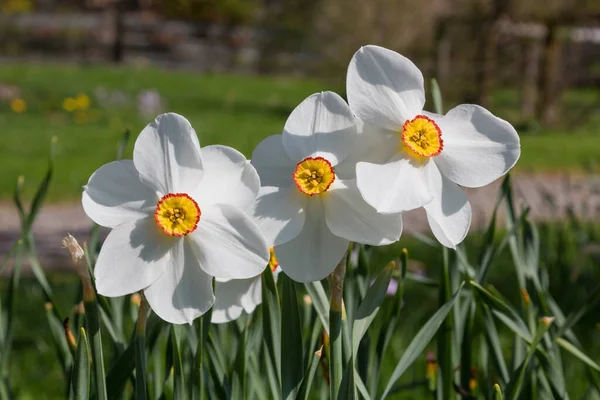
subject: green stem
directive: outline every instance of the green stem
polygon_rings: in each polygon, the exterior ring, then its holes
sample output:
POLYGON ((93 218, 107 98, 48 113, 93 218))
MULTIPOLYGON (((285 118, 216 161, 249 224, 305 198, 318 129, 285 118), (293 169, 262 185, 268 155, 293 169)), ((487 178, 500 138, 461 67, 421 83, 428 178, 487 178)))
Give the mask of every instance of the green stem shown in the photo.
POLYGON ((330 309, 330 316, 329 320, 330 326, 329 332, 330 336, 330 398, 334 400, 338 398, 338 392, 341 384, 343 372, 343 365, 342 342, 343 342, 342 329, 343 297, 343 289, 344 277, 346 270, 346 256, 344 256, 330 277, 331 292, 330 309))
POLYGON ((192 400, 204 400, 204 387, 203 364, 204 341, 205 337, 203 333, 204 329, 204 316, 195 320, 196 329, 198 338, 198 343, 196 353, 194 359, 194 363, 193 368, 194 372, 193 377, 193 385, 192 400))
POLYGON ((136 326, 135 339, 135 351, 136 373, 136 386, 135 391, 136 399, 141 400, 147 399, 146 370, 146 354, 145 347, 146 325, 149 305, 142 293, 141 295, 141 299, 136 326))
MULTIPOLYGON (((453 385, 452 346, 452 327, 453 315, 451 310, 447 316, 438 334, 438 361, 441 371, 442 383, 442 399, 451 399, 453 385)), ((449 270, 449 255, 448 249, 443 247, 443 270, 440 278, 439 299, 440 307, 449 301, 452 297, 449 270)))

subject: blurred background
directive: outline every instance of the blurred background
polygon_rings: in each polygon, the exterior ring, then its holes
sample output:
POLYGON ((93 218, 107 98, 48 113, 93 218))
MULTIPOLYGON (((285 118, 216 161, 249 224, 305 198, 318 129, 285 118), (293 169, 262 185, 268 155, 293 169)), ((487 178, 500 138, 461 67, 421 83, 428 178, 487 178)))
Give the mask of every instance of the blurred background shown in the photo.
MULTIPOLYGON (((550 286, 555 293, 563 292, 567 284, 583 297, 600 277, 600 1, 589 0, 283 0, 0 0, 0 256, 19 238, 21 225, 11 198, 18 179, 22 176, 23 197, 31 199, 47 168, 50 140, 56 136, 54 171, 47 204, 41 210, 33 229, 41 262, 63 294, 65 305, 74 297, 75 281, 60 240, 68 231, 84 241, 91 226, 79 204, 81 188, 95 169, 115 158, 117 146, 126 131, 132 133, 123 157, 129 158, 138 132, 160 112, 180 112, 192 122, 203 145, 218 143, 233 146, 250 157, 253 148, 268 135, 280 133, 291 110, 307 96, 317 91, 333 90, 344 96, 346 67, 353 53, 362 45, 375 44, 390 48, 412 59, 425 75, 427 93, 430 79, 435 78, 441 86, 446 110, 459 103, 479 103, 513 124, 521 136, 522 154, 512 179, 517 205, 541 223, 542 263, 555 273, 550 286)), ((23 361, 11 373, 16 384, 39 374, 39 383, 20 385, 22 398, 62 397, 62 384, 52 384, 52 353, 37 330, 37 313, 43 309, 43 297, 34 282, 19 289, 32 301, 19 305, 24 318, 17 322, 17 351, 23 361), (32 362, 45 367, 30 368, 32 362)), ((408 246, 414 271, 426 274, 440 258, 408 234, 429 231, 423 213, 407 214, 405 234, 399 245, 381 249, 381 264, 408 246)), ((474 211, 473 232, 466 244, 476 249, 495 205, 499 183, 468 192, 474 211)), ((598 306, 585 322, 585 344, 599 356, 600 334, 595 324, 600 321, 598 306)), ((506 270, 495 273, 499 288, 515 277, 506 270)), ((570 296, 561 303, 567 310, 579 304, 570 296)), ((0 273, 9 276, 10 265, 0 273)), ((435 309, 434 295, 428 311, 435 309)), ((433 110, 429 98, 426 109, 433 110)))

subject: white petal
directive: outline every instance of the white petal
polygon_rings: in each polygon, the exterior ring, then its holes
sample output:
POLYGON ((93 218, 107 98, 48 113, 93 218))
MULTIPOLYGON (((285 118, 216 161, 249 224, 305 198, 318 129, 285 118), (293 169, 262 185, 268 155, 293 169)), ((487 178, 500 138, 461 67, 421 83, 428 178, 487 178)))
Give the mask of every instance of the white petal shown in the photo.
POLYGON ((474 105, 461 105, 448 112, 446 116, 437 116, 436 120, 442 131, 443 149, 440 155, 434 158, 436 163, 443 173, 454 182, 465 187, 479 187, 489 184, 503 175, 514 166, 520 155, 520 141, 517 133, 510 123, 496 117, 484 108, 474 105))
POLYGON ((356 179, 356 164, 359 162, 368 162, 382 164, 394 157, 400 147, 400 136, 397 132, 393 132, 389 130, 364 123, 357 118, 359 133, 354 151, 342 162, 335 167, 336 178, 345 179, 356 179))
POLYGON ((198 185, 202 177, 202 162, 199 142, 195 132, 187 120, 179 114, 169 113, 158 116, 154 122, 146 126, 137 139, 134 148, 133 160, 143 182, 149 185, 162 194, 183 192, 188 193, 193 191, 198 185))
POLYGON ((334 92, 321 92, 310 96, 294 109, 286 122, 282 138, 283 144, 290 158, 297 163, 307 157, 324 157, 334 166, 346 157, 353 147, 358 134, 355 120, 351 110, 344 100, 334 92))
POLYGON ((321 280, 330 274, 335 268, 344 255, 349 245, 349 241, 336 236, 329 230, 325 221, 323 205, 319 199, 309 199, 307 211, 307 217, 301 233, 291 241, 274 247, 275 252, 281 268, 289 277, 298 282, 305 282, 321 280))
POLYGON ((257 226, 250 217, 237 208, 226 204, 216 204, 203 209, 197 229, 186 237, 197 255, 201 268, 207 273, 218 278, 246 279, 259 275, 265 268, 268 263, 270 256, 266 240, 257 226))
MULTIPOLYGON (((255 310, 258 305, 262 303, 262 287, 261 276, 257 276, 259 277, 254 278, 251 284, 249 289, 243 294, 241 299, 243 308, 246 313, 250 314, 255 310)), ((277 283, 277 274, 274 273, 274 279, 277 283)))
POLYGON ((163 275, 149 287, 144 290, 145 296, 154 312, 165 321, 176 324, 192 323, 194 319, 205 313, 213 304, 215 300, 212 287, 212 276, 208 275, 201 269, 197 258, 186 240, 179 238, 171 252, 172 261, 163 275))
POLYGON ((461 243, 467 234, 471 223, 471 207, 465 194, 460 187, 441 174, 437 167, 427 168, 428 184, 430 190, 434 197, 433 201, 425 206, 428 221, 433 233, 440 243, 445 246, 451 248, 455 248, 457 244, 461 243))
POLYGON ((205 146, 201 151, 204 169, 204 175, 194 195, 201 208, 214 204, 229 204, 246 210, 254 203, 260 187, 260 180, 256 171, 242 153, 230 147, 219 145, 205 146))
POLYGON ((147 287, 160 278, 165 271, 169 268, 171 263, 170 250, 174 243, 174 239, 161 232, 152 217, 144 219, 125 222, 112 230, 104 242, 94 269, 97 291, 104 296, 115 297, 136 292, 147 287))
POLYGON ((421 207, 431 201, 432 197, 428 190, 425 179, 424 171, 428 162, 422 166, 409 159, 398 155, 385 164, 376 164, 365 162, 359 162, 356 169, 357 177, 357 184, 361 194, 365 201, 381 213, 389 214, 406 211, 421 207))
POLYGON ((261 188, 257 199, 252 211, 252 216, 255 221, 265 236, 268 244, 273 245, 277 245, 282 244, 292 239, 298 235, 302 229, 305 220, 304 205, 305 200, 294 185, 293 187, 283 188, 265 186, 261 188))
POLYGON ((292 175, 296 167, 297 162, 292 161, 283 147, 282 138, 282 134, 269 136, 257 145, 252 154, 252 158, 251 162, 258 172, 262 186, 270 186, 287 187, 293 183, 292 175))
POLYGON ((153 213, 158 199, 154 191, 142 183, 132 161, 125 160, 112 162, 104 165, 93 173, 84 189, 82 197, 82 204, 86 213, 93 221, 102 226, 113 228, 124 222, 144 218, 153 213))
POLYGON ((249 279, 233 280, 223 283, 217 282, 215 285, 215 302, 212 309, 211 323, 224 323, 232 321, 236 319, 245 311, 251 313, 261 301, 260 292, 261 286, 259 277, 249 279), (254 296, 258 286, 259 296, 257 300, 254 296))
POLYGON ((347 77, 347 93, 349 104, 355 115, 367 123, 393 130, 400 130, 405 121, 413 118, 420 113, 425 102, 423 79, 422 73, 409 59, 393 51, 377 46, 368 45, 361 48, 354 55, 348 68, 347 77))
POLYGON ((370 245, 386 245, 399 240, 402 230, 402 218, 400 213, 384 215, 379 213, 362 199, 354 180, 342 181, 337 179, 329 190, 324 202, 326 223, 332 233, 347 240, 370 245))

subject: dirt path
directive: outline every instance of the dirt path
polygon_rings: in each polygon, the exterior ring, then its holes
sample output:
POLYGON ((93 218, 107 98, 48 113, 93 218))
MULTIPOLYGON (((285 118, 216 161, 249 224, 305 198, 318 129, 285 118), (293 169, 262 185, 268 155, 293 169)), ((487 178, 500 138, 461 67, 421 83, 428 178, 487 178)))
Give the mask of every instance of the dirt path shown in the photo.
MULTIPOLYGON (((546 220, 560 218, 571 208, 582 218, 600 219, 600 176, 574 177, 554 175, 529 175, 522 174, 512 177, 516 204, 529 205, 532 209, 530 215, 536 220, 546 220)), ((60 247, 60 241, 69 232, 82 242, 86 240, 92 224, 83 211, 79 203, 67 203, 46 205, 36 220, 33 229, 40 260, 46 269, 72 269, 65 250, 60 247)), ((470 230, 479 230, 487 225, 498 194, 501 181, 500 180, 484 188, 466 190, 473 209, 473 222, 470 230)), ((0 203, 0 260, 7 253, 14 242, 18 240, 20 226, 15 206, 9 203, 0 203)), ((429 230, 424 211, 420 209, 406 214, 404 219, 405 233, 417 231, 425 233, 429 230)))

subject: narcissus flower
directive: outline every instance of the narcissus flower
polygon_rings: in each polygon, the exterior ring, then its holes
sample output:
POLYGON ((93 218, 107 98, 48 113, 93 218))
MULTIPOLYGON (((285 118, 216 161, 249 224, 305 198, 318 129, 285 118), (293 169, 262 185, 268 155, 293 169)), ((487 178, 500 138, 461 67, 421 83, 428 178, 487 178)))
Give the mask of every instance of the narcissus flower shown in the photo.
POLYGON ((370 132, 373 142, 379 143, 379 159, 358 163, 356 171, 358 187, 365 201, 382 213, 393 213, 410 210, 424 206, 431 229, 438 240, 447 247, 454 247, 464 239, 471 222, 471 208, 466 196, 459 186, 476 187, 487 185, 506 173, 516 162, 520 155, 519 137, 511 125, 478 105, 461 105, 451 110, 444 116, 423 111, 425 98, 422 73, 410 60, 393 51, 377 46, 365 46, 355 53, 348 68, 347 81, 348 100, 352 110, 365 124, 365 132, 370 132))
POLYGON ((99 293, 112 298, 142 290, 153 310, 164 320, 174 323, 190 323, 214 304, 212 277, 224 279, 244 279, 256 276, 262 272, 269 259, 268 245, 254 222, 241 210, 247 210, 254 203, 260 184, 257 173, 242 154, 231 148, 223 146, 208 146, 201 149, 195 132, 185 118, 176 114, 162 114, 141 132, 134 146, 133 160, 117 161, 104 165, 91 176, 83 194, 82 202, 86 214, 98 224, 112 229, 103 245, 95 267, 96 286, 99 293))
POLYGON ((266 237, 268 242, 273 244, 283 271, 294 280, 303 282, 319 280, 331 273, 346 251, 350 241, 374 245, 388 244, 398 240, 402 229, 401 215, 381 215, 363 200, 356 186, 355 175, 356 162, 366 156, 371 146, 363 146, 362 138, 351 110, 341 97, 331 91, 312 95, 301 103, 292 113, 285 124, 283 134, 270 136, 258 145, 253 154, 251 161, 260 175, 262 187, 254 209, 254 216, 266 237))
MULTIPOLYGON (((224 323, 232 321, 240 317, 243 311, 250 315, 262 301, 262 286, 261 275, 254 278, 235 280, 217 280, 215 284, 215 302, 212 309, 211 323, 224 323)), ((272 246, 270 249, 270 258, 268 266, 273 274, 276 282, 280 269, 272 246)))

